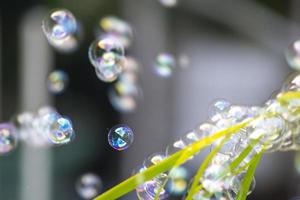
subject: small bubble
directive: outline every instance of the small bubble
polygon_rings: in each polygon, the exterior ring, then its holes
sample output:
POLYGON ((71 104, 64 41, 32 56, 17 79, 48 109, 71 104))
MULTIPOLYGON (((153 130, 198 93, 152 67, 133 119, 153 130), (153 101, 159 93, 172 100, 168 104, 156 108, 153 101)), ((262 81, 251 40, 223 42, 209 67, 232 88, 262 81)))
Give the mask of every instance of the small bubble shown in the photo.
POLYGON ((171 54, 167 53, 162 53, 157 56, 156 61, 154 67, 154 71, 155 69, 156 74, 162 77, 170 77, 172 74, 176 64, 175 58, 171 54))
POLYGON ((177 0, 159 0, 159 2, 160 2, 162 6, 167 7, 175 7, 177 4, 178 3, 177 0))
POLYGON ((95 68, 97 77, 101 80, 105 82, 111 82, 117 79, 118 75, 119 76, 123 69, 123 64, 122 59, 124 59, 124 49, 122 45, 118 42, 109 38, 106 38, 102 39, 98 39, 91 44, 89 48, 89 57, 90 61, 95 68))
POLYGON ((114 16, 109 16, 102 18, 99 23, 101 30, 105 32, 104 33, 100 35, 103 37, 107 37, 116 40, 121 43, 124 47, 124 48, 128 48, 131 44, 133 35, 132 29, 130 25, 130 24, 123 20, 114 16))
POLYGON ((17 145, 18 140, 17 139, 17 133, 15 128, 12 124, 6 123, 1 123, 0 126, 0 155, 3 155, 8 153, 15 149, 17 145))
POLYGON ((101 178, 97 175, 92 173, 88 173, 83 175, 77 180, 76 185, 76 189, 81 198, 86 199, 88 200, 93 198, 100 194, 101 190, 102 190, 103 186, 101 178))
POLYGON ((285 52, 285 56, 288 63, 291 68, 295 70, 300 70, 300 40, 298 40, 291 44, 285 52))
POLYGON ((59 94, 63 93, 68 85, 69 81, 69 77, 68 76, 64 71, 60 70, 56 70, 52 72, 51 72, 48 77, 47 84, 49 91, 54 94, 59 94))
POLYGON ((108 135, 108 141, 110 145, 110 146, 119 151, 124 150, 130 147, 130 146, 133 142, 134 136, 132 129, 126 125, 122 124, 120 124, 111 128, 108 135))

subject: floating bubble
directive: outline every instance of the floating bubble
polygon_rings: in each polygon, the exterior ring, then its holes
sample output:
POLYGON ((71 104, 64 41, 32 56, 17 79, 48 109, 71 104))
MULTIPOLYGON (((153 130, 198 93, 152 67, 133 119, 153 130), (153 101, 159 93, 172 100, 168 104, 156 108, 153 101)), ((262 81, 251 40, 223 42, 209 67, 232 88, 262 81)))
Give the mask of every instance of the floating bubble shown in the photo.
POLYGON ((48 88, 50 92, 55 94, 59 94, 65 91, 66 88, 69 82, 69 78, 67 74, 64 71, 60 70, 56 70, 52 72, 51 72, 48 77, 47 84, 48 88))
POLYGON ((0 126, 0 155, 3 155, 8 153, 15 149, 17 145, 18 140, 17 135, 16 129, 15 128, 12 124, 8 123, 1 123, 0 126))
POLYGON ((102 39, 98 39, 91 44, 89 48, 89 57, 90 61, 95 68, 96 72, 96 74, 100 80, 104 81, 105 82, 111 82, 117 79, 118 75, 119 76, 123 69, 123 64, 122 59, 124 59, 124 50, 122 45, 118 42, 109 38, 106 38, 102 39))
POLYGON ((76 185, 76 189, 81 198, 89 200, 97 196, 101 191, 103 187, 103 186, 101 178, 97 175, 92 173, 88 173, 83 175, 77 180, 76 185))
POLYGON ((300 40, 298 40, 291 44, 285 52, 285 56, 288 63, 290 67, 294 69, 295 70, 300 70, 300 40))
POLYGON ((100 27, 104 32, 105 33, 100 36, 105 37, 107 37, 116 40, 121 43, 124 47, 124 48, 128 48, 131 45, 133 34, 131 26, 125 21, 121 19, 114 16, 109 16, 102 18, 99 23, 100 27))
POLYGON ((172 195, 176 196, 180 196, 180 195, 184 194, 187 189, 188 185, 188 183, 186 179, 178 178, 174 179, 171 179, 168 183, 167 187, 167 191, 172 195))
POLYGON ((61 145, 70 143, 74 138, 75 137, 75 133, 73 129, 72 124, 70 120, 59 115, 54 113, 44 116, 45 121, 48 121, 49 123, 48 127, 47 136, 49 140, 49 142, 55 145, 61 145))
POLYGON ((176 64, 175 59, 172 54, 166 53, 162 53, 157 56, 156 61, 154 67, 155 72, 160 76, 163 77, 170 77, 172 74, 176 64))
POLYGON ((122 124, 120 124, 111 128, 108 135, 108 141, 112 148, 113 147, 115 149, 120 151, 129 148, 132 143, 133 143, 134 135, 132 129, 126 125, 122 124))
POLYGON ((159 0, 159 1, 161 4, 162 5, 165 7, 175 7, 177 4, 178 3, 177 0, 159 0))
POLYGON ((55 9, 57 10, 53 10, 43 19, 42 24, 42 28, 45 35, 51 45, 55 47, 55 48, 64 52, 69 52, 73 50, 77 47, 78 43, 78 42, 75 36, 78 30, 78 25, 76 20, 73 14, 69 11, 65 9, 55 9))

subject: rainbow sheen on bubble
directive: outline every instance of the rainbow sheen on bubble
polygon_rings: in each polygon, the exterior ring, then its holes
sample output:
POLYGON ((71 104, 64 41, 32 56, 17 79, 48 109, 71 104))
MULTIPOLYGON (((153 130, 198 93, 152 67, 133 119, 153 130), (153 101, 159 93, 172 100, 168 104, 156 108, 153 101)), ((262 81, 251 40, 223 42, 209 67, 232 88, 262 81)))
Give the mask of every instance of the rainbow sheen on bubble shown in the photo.
POLYGON ((119 124, 111 128, 108 135, 108 141, 111 147, 119 151, 124 150, 130 147, 130 146, 133 142, 134 138, 134 134, 132 130, 129 126, 123 124, 119 124))
POLYGON ((59 94, 63 93, 68 85, 69 81, 69 79, 68 74, 61 70, 54 70, 56 71, 51 72, 48 77, 47 84, 49 91, 54 94, 59 94))
POLYGON ((6 154, 10 152, 16 148, 18 142, 17 133, 15 128, 12 124, 8 123, 1 123, 0 126, 0 155, 2 155, 6 154))
POLYGON ((296 41, 289 46, 285 52, 285 54, 286 60, 290 67, 295 70, 300 70, 300 40, 296 41))
POLYGON ((98 175, 91 173, 87 173, 81 176, 80 176, 76 183, 76 190, 80 197, 87 200, 91 199, 95 197, 100 194, 103 187, 103 184, 101 179, 98 175))
POLYGON ((98 39, 96 40, 90 45, 89 50, 89 57, 90 61, 95 68, 96 74, 99 79, 105 82, 111 82, 117 79, 118 75, 119 76, 123 69, 123 64, 122 59, 124 59, 124 49, 122 45, 117 41, 110 38, 105 38, 103 39, 98 39))
POLYGON ((164 77, 166 78, 171 76, 175 67, 176 63, 175 59, 172 54, 166 53, 160 53, 157 57, 154 66, 154 70, 156 74, 162 77, 164 77))
POLYGON ((102 37, 107 37, 116 40, 123 45, 124 48, 128 48, 131 44, 133 35, 133 32, 131 27, 130 24, 123 20, 117 17, 113 16, 106 16, 100 20, 99 25, 102 31, 100 35, 102 37))
POLYGON ((52 114, 45 115, 44 118, 49 124, 47 128, 48 128, 47 135, 48 139, 52 144, 57 145, 61 145, 70 143, 74 139, 75 135, 71 121, 68 119, 59 115, 59 114, 52 113, 52 114))
POLYGON ((76 37, 76 35, 78 32, 78 24, 75 17, 74 16, 71 12, 65 9, 56 9, 54 10, 53 10, 43 19, 42 24, 42 29, 47 39, 52 46, 58 50, 62 52, 70 52, 76 49, 78 45, 78 41, 76 37))

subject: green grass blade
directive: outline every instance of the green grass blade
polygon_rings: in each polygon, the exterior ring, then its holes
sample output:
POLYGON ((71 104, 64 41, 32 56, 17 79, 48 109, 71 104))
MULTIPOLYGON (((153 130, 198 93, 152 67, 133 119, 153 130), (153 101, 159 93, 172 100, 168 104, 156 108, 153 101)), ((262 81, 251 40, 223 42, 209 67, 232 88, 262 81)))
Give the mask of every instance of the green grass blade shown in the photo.
POLYGON ((199 168, 195 176, 191 187, 189 190, 188 195, 186 198, 186 200, 192 200, 192 197, 200 190, 197 190, 199 181, 202 175, 216 153, 217 153, 226 141, 228 141, 228 139, 230 139, 231 134, 227 135, 217 146, 217 147, 213 149, 210 153, 205 159, 199 168))
POLYGON ((199 152, 200 150, 214 142, 216 140, 228 134, 235 132, 248 125, 252 119, 244 122, 240 123, 226 129, 219 131, 212 135, 194 143, 175 153, 170 156, 161 162, 157 164, 150 167, 144 171, 137 174, 124 181, 101 195, 95 198, 94 200, 113 200, 118 198, 124 195, 133 190, 141 184, 145 182, 150 180, 161 173, 169 170, 173 167, 179 166, 188 160, 192 156, 199 152))
POLYGON ((255 173, 256 168, 263 154, 263 152, 259 152, 261 153, 255 155, 252 160, 253 162, 248 168, 248 169, 243 180, 239 191, 237 195, 237 200, 246 200, 249 189, 255 173))

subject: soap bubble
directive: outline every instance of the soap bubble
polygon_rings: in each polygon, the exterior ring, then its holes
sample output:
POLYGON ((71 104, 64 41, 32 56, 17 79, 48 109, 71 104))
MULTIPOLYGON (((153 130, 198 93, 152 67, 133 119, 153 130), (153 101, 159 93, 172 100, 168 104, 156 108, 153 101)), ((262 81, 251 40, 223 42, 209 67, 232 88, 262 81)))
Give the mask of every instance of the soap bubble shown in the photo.
POLYGON ((69 78, 67 74, 64 71, 60 70, 56 70, 52 72, 51 72, 48 77, 47 84, 49 91, 55 94, 59 94, 63 92, 66 88, 69 82, 69 78))
POLYGON ((108 94, 110 102, 115 109, 120 112, 125 113, 129 113, 135 111, 137 107, 137 101, 135 97, 133 96, 123 96, 116 93, 114 89, 110 89, 108 94))
POLYGON ((108 141, 112 148, 113 147, 115 149, 120 151, 129 148, 130 146, 133 142, 134 137, 132 129, 126 125, 122 124, 120 124, 111 128, 108 135, 108 141))
POLYGON ((162 5, 165 7, 172 7, 176 6, 178 2, 176 1, 178 0, 159 0, 159 1, 161 4, 162 5))
POLYGON ((226 100, 222 99, 219 99, 212 103, 212 105, 210 105, 208 113, 209 113, 209 118, 214 122, 215 122, 225 117, 225 115, 228 111, 230 109, 231 103, 226 100))
POLYGON ((78 25, 76 20, 73 14, 69 11, 65 9, 55 9, 57 10, 53 10, 43 19, 42 24, 42 29, 44 33, 50 44, 56 48, 58 50, 59 50, 63 52, 69 52, 73 50, 77 47, 78 43, 76 36, 76 35, 78 31, 78 25))
POLYGON ((153 180, 151 180, 141 185, 136 188, 138 198, 141 200, 153 200, 156 196, 156 194, 160 191, 159 195, 158 196, 160 200, 165 199, 169 196, 168 192, 163 188, 162 189, 162 185, 159 181, 153 180))
POLYGON ((285 52, 285 56, 288 63, 290 67, 294 69, 295 70, 300 70, 300 40, 298 40, 291 44, 285 52))
POLYGON ((101 191, 103 187, 103 186, 101 178, 97 175, 92 173, 88 173, 83 175, 77 180, 76 185, 76 189, 81 198, 89 200, 97 196, 101 191))
POLYGON ((169 172, 169 180, 167 186, 167 191, 171 194, 175 196, 178 196, 183 194, 186 190, 188 186, 188 181, 187 183, 188 176, 188 172, 186 168, 181 166, 174 168, 169 172))
POLYGON ((124 50, 122 45, 118 42, 109 38, 105 38, 103 39, 98 39, 91 44, 89 48, 89 57, 90 61, 95 68, 96 72, 96 74, 100 80, 107 82, 111 82, 117 79, 117 78, 120 74, 122 72, 123 68, 122 63, 123 65, 122 59, 124 59, 124 50))
POLYGON ((49 130, 47 132, 47 136, 49 140, 52 144, 59 145, 61 145, 66 144, 70 142, 74 139, 75 135, 72 125, 71 121, 68 119, 63 117, 58 114, 53 113, 45 116, 44 117, 45 120, 49 122, 49 127, 48 125, 49 130))
POLYGON ((1 123, 0 126, 0 155, 2 155, 6 154, 10 152, 14 149, 16 148, 18 139, 17 137, 17 133, 15 128, 12 124, 8 123, 1 123))
POLYGON ((128 48, 131 44, 132 39, 133 35, 132 29, 130 25, 125 21, 114 16, 109 16, 102 18, 99 23, 101 30, 105 32, 100 35, 103 37, 107 37, 116 40, 122 44, 124 48, 128 48))
POLYGON ((163 77, 170 77, 172 74, 175 67, 176 61, 175 63, 175 59, 172 54, 166 53, 162 53, 157 56, 156 61, 154 67, 155 72, 160 76, 163 77))

